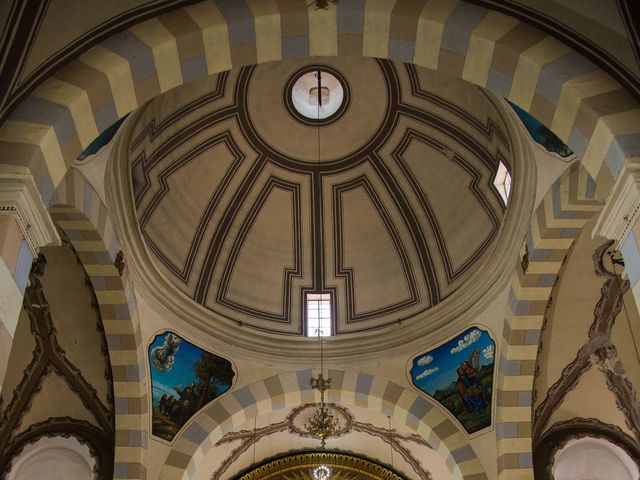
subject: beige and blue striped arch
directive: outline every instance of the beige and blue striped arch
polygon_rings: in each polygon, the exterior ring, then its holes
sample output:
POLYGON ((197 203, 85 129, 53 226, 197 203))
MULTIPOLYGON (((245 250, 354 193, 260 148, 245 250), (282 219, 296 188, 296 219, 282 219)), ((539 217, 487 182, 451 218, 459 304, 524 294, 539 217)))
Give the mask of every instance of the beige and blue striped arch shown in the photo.
POLYGON ((408 3, 384 0, 345 0, 329 10, 308 9, 305 1, 243 0, 232 2, 219 0, 187 6, 139 24, 100 43, 50 77, 16 109, 0 129, 0 151, 10 151, 9 161, 30 167, 47 204, 75 158, 104 129, 151 98, 191 80, 237 66, 275 60, 322 55, 361 55, 410 62, 473 82, 511 100, 550 127, 580 157, 591 176, 606 185, 616 178, 625 159, 636 157, 640 134, 640 108, 620 86, 591 62, 545 34, 513 18, 456 0, 427 0, 408 3))
MULTIPOLYGON (((412 63, 468 80, 514 102, 549 126, 582 160, 583 169, 574 174, 580 179, 594 177, 600 190, 606 193, 625 161, 636 159, 640 140, 640 108, 627 92, 594 64, 551 37, 511 17, 456 0, 427 0, 408 3, 390 0, 344 0, 329 10, 307 9, 305 0, 282 2, 274 0, 216 1, 193 4, 139 24, 96 45, 41 84, 12 114, 0 129, 0 151, 9 163, 30 167, 46 205, 58 203, 56 189, 77 196, 82 192, 65 186, 72 161, 101 131, 149 99, 200 76, 247 64, 320 55, 374 56, 412 63)), ((500 478, 530 478, 530 448, 525 417, 530 415, 524 377, 530 377, 539 310, 558 257, 570 240, 569 236, 587 222, 581 217, 591 212, 595 184, 585 180, 574 198, 560 183, 555 197, 545 200, 545 211, 537 213, 529 238, 532 266, 543 285, 530 285, 529 274, 513 278, 512 313, 505 322, 504 359, 499 367, 504 394, 497 414, 502 416, 500 478)), ((116 478, 132 478, 134 460, 116 468, 116 478)), ((110 226, 105 229, 105 252, 114 253, 113 231, 110 226)), ((146 437, 132 432, 127 441, 146 444, 146 437)), ((143 410, 143 406, 131 400, 126 408, 143 410)), ((130 372, 136 364, 131 358, 130 372)))
POLYGON ((146 452, 148 444, 148 424, 147 419, 149 404, 144 381, 146 374, 142 341, 136 310, 135 297, 126 276, 121 277, 114 263, 119 247, 106 207, 94 189, 76 169, 70 169, 58 187, 49 210, 54 221, 65 233, 73 245, 92 283, 99 306, 108 345, 113 377, 115 412, 115 455, 114 478, 146 478, 146 452))
POLYGON ((507 307, 497 371, 498 380, 496 432, 498 451, 498 479, 533 479, 531 442, 532 422, 532 395, 535 366, 540 335, 547 303, 565 257, 574 241, 585 225, 602 207, 603 203, 595 198, 596 184, 580 163, 574 163, 553 185, 534 214, 526 239, 528 258, 526 273, 518 266, 512 278, 507 307))
MULTIPOLYGON (((446 416, 429 401, 409 389, 380 376, 329 369, 332 384, 328 401, 343 405, 362 407, 389 417, 421 435, 442 457, 455 480, 483 480, 488 478, 465 434, 446 416)), ((311 376, 317 374, 310 369, 276 375, 239 389, 210 404, 196 418, 176 439, 163 467, 160 478, 167 480, 172 479, 192 478, 200 462, 224 434, 236 430, 254 418, 276 410, 290 409, 305 403, 319 401, 319 396, 310 386, 311 376)))

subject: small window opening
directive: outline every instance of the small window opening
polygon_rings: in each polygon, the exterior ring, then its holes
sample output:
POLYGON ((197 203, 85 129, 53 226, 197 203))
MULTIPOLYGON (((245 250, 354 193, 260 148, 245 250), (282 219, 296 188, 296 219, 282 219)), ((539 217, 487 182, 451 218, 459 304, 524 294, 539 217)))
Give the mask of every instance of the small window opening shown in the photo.
POLYGON ((496 175, 494 179, 493 185, 497 189, 506 207, 510 195, 511 187, 511 182, 512 178, 504 162, 500 161, 496 175))
POLYGON ((332 336, 331 293, 307 293, 306 298, 307 336, 313 337, 317 337, 319 332, 320 336, 332 336))

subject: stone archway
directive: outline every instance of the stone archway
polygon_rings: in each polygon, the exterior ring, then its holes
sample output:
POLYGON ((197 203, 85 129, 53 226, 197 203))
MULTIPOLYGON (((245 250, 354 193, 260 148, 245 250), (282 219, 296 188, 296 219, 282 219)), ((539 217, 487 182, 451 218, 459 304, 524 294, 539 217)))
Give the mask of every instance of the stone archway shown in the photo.
POLYGON ((122 276, 114 264, 119 249, 107 210, 100 197, 77 169, 70 169, 58 188, 49 212, 57 225, 66 233, 78 255, 95 291, 109 350, 113 376, 115 414, 115 438, 114 477, 146 478, 146 455, 148 432, 147 420, 148 410, 147 394, 144 382, 146 371, 144 360, 144 350, 137 322, 134 296, 127 284, 126 274, 122 276))
MULTIPOLYGON (((467 437, 458 426, 442 413, 436 406, 419 394, 381 376, 330 369, 329 374, 332 380, 329 401, 346 406, 357 406, 381 413, 406 426, 426 439, 442 457, 454 478, 479 480, 488 478, 467 437)), ((314 372, 309 369, 272 376, 239 389, 213 402, 199 413, 193 422, 178 435, 161 471, 160 478, 164 480, 191 478, 200 461, 222 436, 256 417, 272 411, 293 408, 303 403, 318 401, 315 391, 311 389, 309 381, 314 372)))
POLYGON ((583 160, 587 172, 606 190, 617 176, 625 159, 634 156, 634 140, 638 134, 638 105, 618 84, 587 60, 555 40, 510 17, 459 1, 417 2, 408 13, 395 11, 393 2, 346 2, 330 10, 307 9, 306 3, 301 0, 280 11, 275 4, 261 7, 243 5, 234 12, 207 2, 185 7, 135 26, 95 46, 45 82, 13 112, 0 130, 0 144, 12 148, 12 163, 28 166, 34 175, 45 203, 50 203, 54 192, 75 157, 106 127, 150 99, 190 80, 238 66, 277 60, 322 55, 358 55, 410 62, 472 82, 512 101, 551 127, 583 160), (528 39, 515 47, 507 39, 518 34, 528 39), (455 19, 467 16, 471 21, 462 24, 455 19), (609 95, 613 101, 609 102, 602 95, 609 95))
POLYGON ((528 252, 526 261, 515 267, 509 294, 498 365, 497 425, 498 461, 499 478, 511 474, 519 474, 526 478, 533 478, 531 433, 532 429, 531 413, 533 402, 533 385, 540 333, 553 286, 567 253, 584 226, 602 207, 602 202, 595 198, 595 183, 580 163, 576 163, 569 168, 551 187, 534 214, 525 242, 528 252))

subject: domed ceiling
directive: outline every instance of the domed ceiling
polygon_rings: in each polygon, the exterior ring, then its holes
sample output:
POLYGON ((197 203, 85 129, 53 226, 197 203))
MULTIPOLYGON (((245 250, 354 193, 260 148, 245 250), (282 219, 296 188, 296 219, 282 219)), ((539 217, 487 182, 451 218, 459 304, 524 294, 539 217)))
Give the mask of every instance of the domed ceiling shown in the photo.
POLYGON ((304 335, 304 304, 307 292, 331 293, 334 335, 374 330, 423 313, 457 291, 477 268, 480 258, 494 245, 506 209, 493 183, 500 160, 510 166, 512 147, 499 109, 476 87, 417 67, 373 59, 320 58, 250 66, 211 76, 172 91, 152 101, 139 116, 131 131, 129 150, 134 201, 141 234, 158 267, 176 288, 217 316, 269 332, 293 335, 304 335), (319 69, 330 87, 324 94, 334 112, 318 121, 297 111, 292 95, 305 100, 305 89, 315 87, 306 75, 319 69))

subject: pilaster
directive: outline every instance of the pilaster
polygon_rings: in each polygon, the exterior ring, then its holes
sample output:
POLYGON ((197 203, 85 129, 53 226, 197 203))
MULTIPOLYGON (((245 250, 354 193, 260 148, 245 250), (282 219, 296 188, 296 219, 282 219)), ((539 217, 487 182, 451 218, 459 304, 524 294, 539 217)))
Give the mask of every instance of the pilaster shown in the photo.
POLYGON ((28 169, 14 166, 0 165, 0 392, 6 372, 11 346, 16 328, 32 260, 38 253, 40 247, 47 245, 60 245, 60 239, 54 224, 42 200, 33 178, 28 169))

